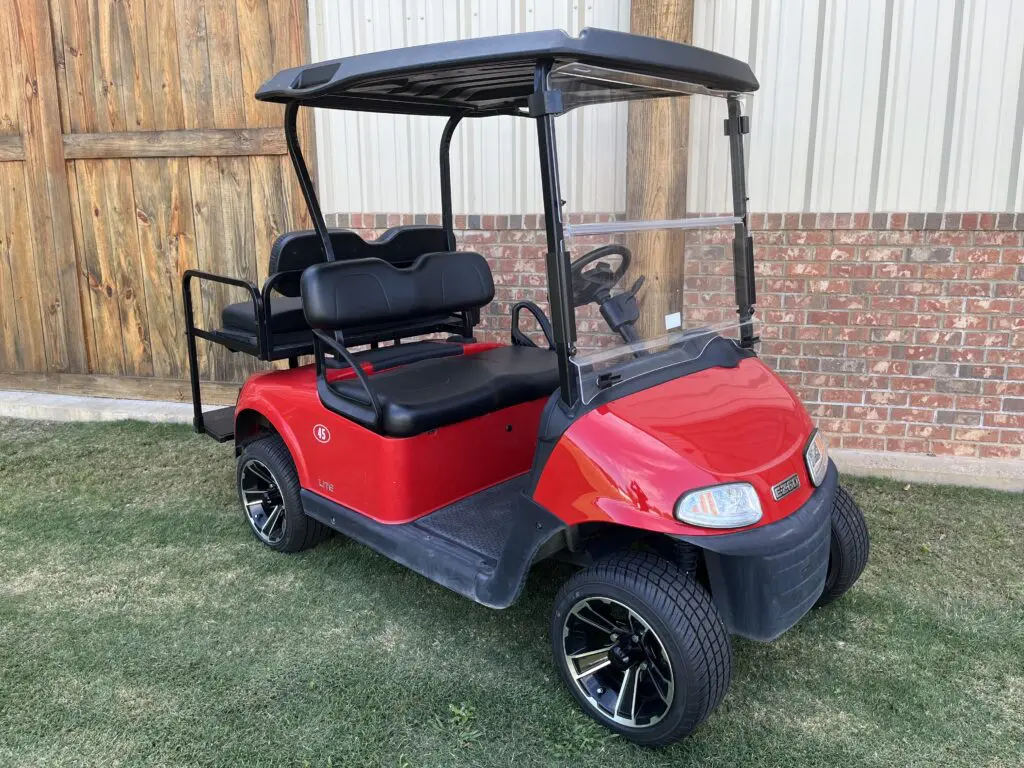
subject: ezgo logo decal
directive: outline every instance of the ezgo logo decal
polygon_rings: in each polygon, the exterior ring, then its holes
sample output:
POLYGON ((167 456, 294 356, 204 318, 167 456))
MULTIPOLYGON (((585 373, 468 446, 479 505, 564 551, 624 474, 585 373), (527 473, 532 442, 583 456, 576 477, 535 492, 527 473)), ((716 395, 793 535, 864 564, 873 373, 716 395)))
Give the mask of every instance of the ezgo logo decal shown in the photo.
POLYGON ((328 443, 331 438, 331 434, 328 428, 321 424, 316 424, 313 429, 313 434, 316 440, 321 443, 328 443))

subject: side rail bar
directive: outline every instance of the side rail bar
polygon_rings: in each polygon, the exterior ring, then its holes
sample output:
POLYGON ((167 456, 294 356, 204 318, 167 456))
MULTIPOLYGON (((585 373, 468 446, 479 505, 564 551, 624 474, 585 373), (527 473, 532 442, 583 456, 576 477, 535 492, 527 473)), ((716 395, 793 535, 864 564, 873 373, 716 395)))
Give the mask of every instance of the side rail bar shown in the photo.
POLYGON ((193 408, 193 426, 195 431, 201 434, 205 433, 202 406, 196 341, 197 337, 209 339, 209 331, 195 327, 194 308, 192 293, 192 280, 207 281, 242 288, 247 291, 252 302, 257 324, 258 336, 264 325, 263 300, 257 287, 249 281, 214 274, 197 270, 187 270, 182 277, 182 291, 184 307, 187 347, 193 408))
POLYGON ((362 367, 347 350, 345 345, 321 330, 314 329, 314 353, 316 362, 317 384, 318 396, 325 408, 348 418, 354 418, 365 421, 370 421, 377 426, 381 423, 383 411, 377 396, 370 384, 369 379, 362 367), (327 379, 324 346, 348 363, 367 395, 368 407, 341 397, 330 388, 327 379))

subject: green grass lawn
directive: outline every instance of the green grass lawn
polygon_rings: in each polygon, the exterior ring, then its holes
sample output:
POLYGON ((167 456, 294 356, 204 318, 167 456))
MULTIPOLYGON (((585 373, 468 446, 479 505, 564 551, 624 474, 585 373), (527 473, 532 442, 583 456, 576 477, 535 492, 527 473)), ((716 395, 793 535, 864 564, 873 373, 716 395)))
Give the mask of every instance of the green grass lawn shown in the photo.
POLYGON ((596 766, 1023 765, 1024 757, 1024 500, 1021 495, 854 479, 846 481, 867 515, 873 538, 872 560, 859 584, 834 607, 814 613, 772 645, 735 640, 734 682, 723 704, 689 741, 663 751, 643 750, 610 735, 582 714, 558 680, 549 657, 548 622, 553 595, 569 570, 546 563, 536 568, 519 603, 502 613, 477 606, 339 536, 302 555, 278 555, 260 546, 249 533, 234 497, 232 451, 179 427, 135 424, 51 424, 0 420, 0 766, 106 765, 543 765, 596 766))

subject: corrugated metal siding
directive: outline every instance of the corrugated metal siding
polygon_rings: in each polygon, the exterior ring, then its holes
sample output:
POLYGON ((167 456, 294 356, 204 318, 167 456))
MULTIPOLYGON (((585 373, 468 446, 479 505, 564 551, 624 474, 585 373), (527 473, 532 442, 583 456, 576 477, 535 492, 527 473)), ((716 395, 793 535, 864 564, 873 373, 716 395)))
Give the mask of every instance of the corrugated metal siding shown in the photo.
MULTIPOLYGON (((751 207, 759 211, 1024 210, 1024 178, 1021 160, 1021 135, 1024 130, 1024 3, 1011 0, 779 0, 699 0, 695 5, 694 43, 750 61, 763 86, 750 105, 753 124, 749 173, 751 207)), ((718 153, 691 158, 690 208, 720 209, 728 204, 724 161, 718 153)), ((694 102, 691 131, 695 137, 718 137, 721 114, 694 102)))
MULTIPOLYGON (((629 28, 629 0, 310 0, 311 49, 314 59, 320 60, 384 49, 472 37, 554 28, 576 33, 586 25, 624 30, 629 28)), ((440 210, 438 145, 444 119, 325 113, 317 116, 318 163, 320 192, 324 211, 435 212, 440 210)), ((464 213, 534 213, 542 211, 536 149, 536 129, 533 122, 512 117, 463 122, 452 141, 454 210, 464 213)), ((624 208, 626 106, 575 112, 558 120, 564 193, 573 211, 610 211, 624 208)))
MULTIPOLYGON (((1024 127, 1024 1, 1005 0, 695 0, 694 43, 751 61, 763 87, 748 103, 753 122, 748 169, 753 211, 1024 210, 1024 163, 1020 160, 1024 127)), ((536 29, 562 28, 574 33, 585 26, 629 29, 629 0, 310 0, 312 52, 319 59, 420 43, 536 29)), ((437 146, 443 122, 439 119, 327 113, 317 123, 321 193, 326 211, 436 212, 439 208, 437 146)), ((498 118, 461 125, 453 146, 455 208, 466 213, 531 213, 541 211, 534 125, 522 119, 498 118)), ((571 211, 622 211, 625 199, 626 105, 580 109, 558 120, 564 195, 571 211)), ((688 207, 692 211, 729 209, 727 148, 721 133, 724 103, 696 97, 692 102, 688 207)))

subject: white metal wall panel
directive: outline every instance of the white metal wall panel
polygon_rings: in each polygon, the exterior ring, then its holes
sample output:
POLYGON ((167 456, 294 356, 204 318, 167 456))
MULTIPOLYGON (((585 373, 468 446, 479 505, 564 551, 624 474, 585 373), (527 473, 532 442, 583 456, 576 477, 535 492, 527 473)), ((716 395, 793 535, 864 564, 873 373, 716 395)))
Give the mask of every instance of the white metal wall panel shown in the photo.
MULTIPOLYGON (((311 50, 316 61, 378 50, 472 37, 557 28, 576 34, 585 26, 629 29, 629 0, 310 0, 311 50)), ((436 212, 440 210, 438 146, 444 118, 363 115, 323 111, 317 115, 318 171, 322 207, 328 212, 436 212)), ((536 213, 542 211, 536 148, 536 129, 532 121, 508 117, 464 121, 456 132, 452 148, 454 209, 461 213, 536 213)), ((612 211, 624 208, 626 106, 577 111, 558 120, 564 195, 571 211, 612 211)))
MULTIPOLYGON (((694 43, 752 62, 763 88, 747 103, 753 122, 748 168, 751 209, 759 211, 1024 210, 1024 1, 1007 0, 695 0, 694 43)), ((399 46, 535 29, 560 28, 575 33, 585 26, 629 29, 629 0, 309 0, 313 56, 322 59, 399 46)), ((317 122, 321 196, 326 211, 436 212, 439 208, 437 149, 443 119, 326 113, 317 122)), ((453 148, 455 210, 468 213, 531 213, 541 211, 534 125, 513 117, 466 122, 457 132, 453 148)), ((563 190, 571 211, 621 211, 625 205, 626 105, 581 109, 558 119, 563 190)), ((692 102, 688 209, 720 212, 730 206, 727 149, 721 131, 724 103, 697 97, 692 102)))
MULTIPOLYGON (((693 42, 751 62, 762 86, 750 104, 753 126, 749 167, 750 206, 757 211, 1024 210, 1024 171, 1021 154, 1024 125, 1024 2, 1015 0, 696 0, 693 42)), ((692 155, 688 190, 692 209, 720 210, 729 205, 724 162, 714 150, 710 156, 692 155)), ((722 111, 695 103, 691 113, 691 146, 700 147, 720 133, 722 111)))

